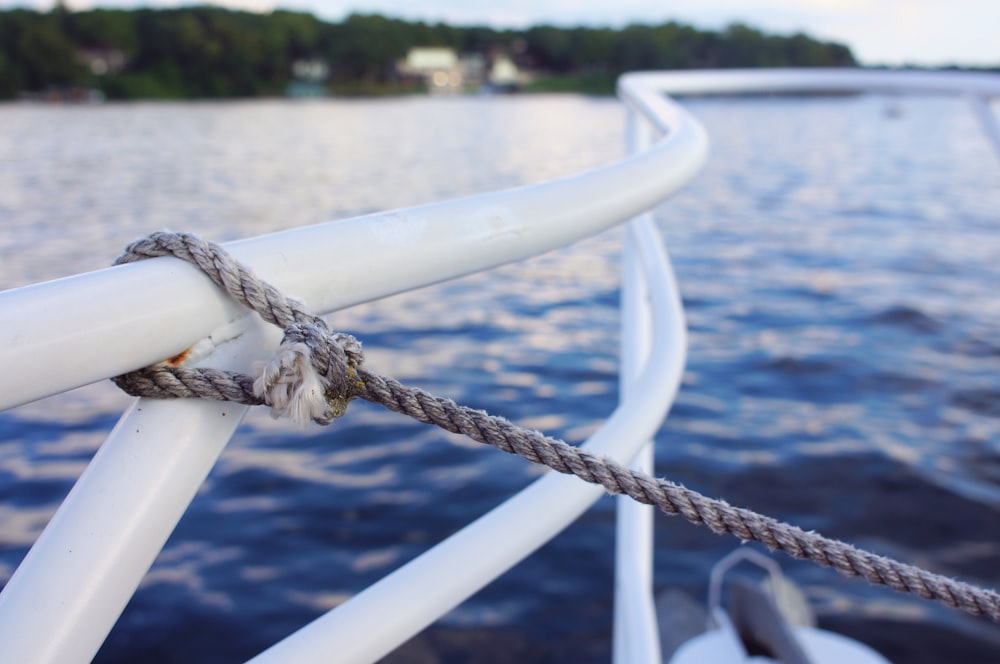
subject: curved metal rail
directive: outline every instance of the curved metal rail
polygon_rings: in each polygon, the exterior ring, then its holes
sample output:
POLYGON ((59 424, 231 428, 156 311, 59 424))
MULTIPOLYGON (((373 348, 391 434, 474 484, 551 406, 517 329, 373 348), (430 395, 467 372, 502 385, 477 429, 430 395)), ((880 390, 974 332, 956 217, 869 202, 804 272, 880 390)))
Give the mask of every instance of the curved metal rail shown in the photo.
MULTIPOLYGON (((656 204, 682 187, 702 165, 708 144, 700 124, 661 93, 702 94, 769 91, 882 90, 968 95, 981 123, 1000 155, 1000 131, 988 103, 1000 94, 1000 76, 823 70, 632 73, 619 80, 619 94, 633 112, 632 144, 637 154, 609 167, 539 185, 321 225, 230 244, 230 251, 280 288, 305 300, 315 311, 326 312, 531 256, 595 233, 656 204), (647 150, 648 132, 634 117, 640 114, 667 137, 647 150)), ((122 418, 0 596, 0 660, 84 663, 92 658, 246 410, 229 404, 137 400, 122 418)), ((230 302, 193 268, 173 259, 155 259, 0 294, 0 360, 8 370, 0 375, 0 407, 9 407, 131 370, 173 355, 198 342, 212 350, 208 364, 243 370, 274 347, 274 335, 230 302), (53 313, 75 322, 72 329, 56 328, 53 313), (30 363, 34 382, 26 388, 20 381, 30 363)), ((449 539, 257 657, 253 662, 324 661, 335 651, 339 661, 371 661, 394 648, 551 538, 601 496, 601 489, 555 474, 545 477, 449 539), (547 506, 540 520, 539 500, 547 506)), ((677 390, 683 365, 685 334, 679 296, 665 253, 648 216, 634 221, 628 235, 623 283, 623 402, 587 446, 623 461, 636 455, 658 427, 677 390)), ((621 507, 616 588, 615 661, 659 661, 650 591, 650 518, 632 506, 621 507)), ((647 445, 641 461, 648 466, 652 458, 647 445)))
MULTIPOLYGON (((682 187, 704 163, 707 142, 699 124, 678 106, 669 103, 663 121, 671 133, 655 147, 617 163, 573 177, 517 189, 316 226, 226 245, 232 253, 282 290, 306 301, 314 311, 326 312, 535 255, 599 232, 652 206, 682 187)), ((246 411, 245 407, 209 402, 169 402, 141 399, 132 403, 0 595, 0 660, 78 663, 91 660, 246 411)), ((8 407, 105 378, 172 356, 196 343, 213 351, 204 362, 218 367, 250 371, 253 360, 269 355, 279 333, 231 303, 194 268, 173 259, 157 259, 0 293, 0 359, 8 368, 0 377, 0 407, 8 407), (20 380, 26 374, 34 377, 28 386, 20 380), (73 326, 55 325, 73 319, 73 326)), ((574 512, 567 512, 518 555, 523 556, 557 532, 601 494, 586 486, 574 512)), ((646 438, 658 426, 664 408, 633 407, 632 411, 646 438)), ((674 351, 676 369, 664 375, 679 377, 683 351, 674 351)), ((567 504, 566 493, 581 490, 576 484, 556 491, 567 504)), ((651 395, 663 392, 662 379, 649 386, 651 395)), ((605 441, 608 451, 629 441, 605 441)), ((423 607, 428 622, 438 615, 423 607)))
POLYGON ((1000 123, 990 109, 990 100, 1000 97, 1000 75, 965 72, 937 72, 817 68, 813 69, 761 69, 658 72, 638 72, 626 74, 619 79, 618 90, 621 97, 652 121, 661 111, 661 94, 680 95, 713 95, 767 93, 873 92, 952 95, 965 97, 989 142, 1000 158, 1000 123))
MULTIPOLYGON (((650 150, 602 168, 537 185, 327 223, 227 244, 231 253, 284 292, 299 298, 320 314, 533 256, 602 231, 652 207, 681 188, 702 167, 708 147, 701 125, 679 107, 669 103, 661 111, 670 136, 650 150)), ((195 269, 174 259, 154 259, 0 293, 0 364, 7 370, 0 374, 0 408, 8 408, 123 373, 171 357, 206 337, 228 338, 233 325, 248 316, 195 269), (29 385, 20 378, 26 374, 35 377, 29 385)))

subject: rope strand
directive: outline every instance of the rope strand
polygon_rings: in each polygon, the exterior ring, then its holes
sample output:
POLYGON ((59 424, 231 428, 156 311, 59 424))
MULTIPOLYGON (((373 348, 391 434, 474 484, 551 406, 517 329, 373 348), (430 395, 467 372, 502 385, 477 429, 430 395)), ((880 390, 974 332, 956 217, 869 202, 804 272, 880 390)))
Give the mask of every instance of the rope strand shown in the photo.
POLYGON ((286 331, 278 355, 257 378, 213 369, 178 367, 164 362, 112 379, 125 391, 134 396, 165 398, 198 397, 255 405, 270 404, 273 416, 291 416, 302 424, 310 419, 325 425, 342 415, 351 399, 359 397, 415 419, 460 434, 503 451, 605 488, 610 494, 623 494, 670 515, 677 515, 720 534, 729 534, 840 572, 982 616, 1000 624, 1000 594, 877 555, 702 494, 665 479, 658 479, 497 417, 430 394, 364 368, 360 343, 348 334, 330 333, 325 323, 236 261, 221 247, 190 234, 161 232, 131 244, 116 261, 116 265, 158 256, 174 256, 195 265, 230 296, 286 331))

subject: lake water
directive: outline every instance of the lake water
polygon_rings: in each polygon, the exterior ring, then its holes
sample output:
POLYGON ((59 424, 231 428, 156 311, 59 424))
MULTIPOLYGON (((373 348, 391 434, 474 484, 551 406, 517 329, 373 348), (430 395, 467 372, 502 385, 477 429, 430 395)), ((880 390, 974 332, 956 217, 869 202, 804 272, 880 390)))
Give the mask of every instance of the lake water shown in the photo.
MULTIPOLYGON (((893 100, 903 113, 891 118, 884 97, 691 100, 713 139, 711 162, 691 186, 656 211, 680 281, 691 328, 689 363, 678 402, 657 437, 657 472, 703 492, 991 588, 1000 578, 1000 169, 962 103, 936 98, 893 100)), ((131 239, 165 227, 223 241, 334 219, 536 182, 610 162, 623 155, 624 111, 613 99, 533 96, 346 101, 118 104, 91 107, 0 106, 0 287, 8 288, 106 266, 131 239)), ((529 464, 360 403, 332 427, 297 430, 254 411, 242 425, 99 654, 98 662, 236 662, 247 658, 407 561, 525 486, 541 472, 529 464)), ((617 395, 619 229, 535 259, 342 312, 331 323, 360 337, 375 369, 573 442, 582 441, 612 411, 617 395)), ((577 524, 391 656, 390 662, 609 662, 612 600, 613 501, 603 498, 577 524)), ((0 414, 0 582, 9 577, 129 400, 106 382, 0 414)), ((864 640, 897 662, 994 661, 1000 656, 1000 627, 780 557, 817 606, 821 624, 864 640)), ((655 584, 704 597, 710 565, 738 544, 666 516, 657 516, 655 584)))

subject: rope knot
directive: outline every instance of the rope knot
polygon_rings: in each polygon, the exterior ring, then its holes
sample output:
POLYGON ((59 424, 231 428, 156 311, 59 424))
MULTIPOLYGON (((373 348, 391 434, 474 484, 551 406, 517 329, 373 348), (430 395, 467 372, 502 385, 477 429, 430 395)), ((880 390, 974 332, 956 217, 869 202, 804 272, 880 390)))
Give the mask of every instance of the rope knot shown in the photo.
POLYGON ((284 337, 273 359, 263 367, 253 385, 254 393, 271 407, 272 418, 288 417, 300 427, 312 420, 324 426, 345 413, 349 402, 365 387, 357 372, 364 360, 360 342, 348 333, 331 333, 321 319, 303 323, 292 323, 286 327, 284 337))

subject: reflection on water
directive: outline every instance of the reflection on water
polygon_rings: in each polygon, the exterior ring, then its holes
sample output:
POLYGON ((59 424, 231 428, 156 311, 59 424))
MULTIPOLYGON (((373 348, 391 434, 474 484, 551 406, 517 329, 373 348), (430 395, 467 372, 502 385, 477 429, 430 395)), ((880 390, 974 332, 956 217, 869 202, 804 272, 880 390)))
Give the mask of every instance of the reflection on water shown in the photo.
POLYGON ((584 141, 572 117, 590 113, 595 104, 579 99, 551 99, 545 104, 523 104, 505 99, 456 98, 342 102, 273 102, 170 104, 130 104, 72 108, 7 105, 2 108, 4 132, 0 132, 0 152, 7 167, 0 169, 0 216, 5 222, 0 252, 6 258, 0 286, 9 287, 106 266, 129 240, 158 228, 193 228, 207 236, 223 241, 345 217, 540 181, 598 165, 620 154, 621 110, 609 105, 583 127, 584 141), (38 263, 38 242, 44 237, 46 262, 38 263))
MULTIPOLYGON (((681 394, 657 441, 658 472, 707 493, 972 581, 993 587, 1000 558, 1000 364, 998 274, 1000 170, 961 104, 938 99, 911 99, 902 118, 887 122, 878 98, 700 100, 690 103, 713 135, 714 158, 694 184, 656 212, 680 278, 691 330, 690 357, 681 394)), ((111 105, 81 108, 0 107, 0 287, 10 287, 105 266, 130 239, 162 227, 191 230, 218 241, 544 180, 607 162, 622 155, 623 114, 614 100, 567 97, 111 105)), ((204 486, 100 654, 99 661, 238 662, 347 598, 511 495, 542 472, 522 461, 359 403, 332 428, 299 431, 252 411, 204 486)), ((334 314, 331 324, 360 336, 373 368, 576 443, 611 413, 617 392, 619 230, 542 257, 334 314)), ((559 537, 395 654, 389 661, 608 661, 611 619, 612 502, 605 499, 559 537)), ((8 577, 128 401, 103 383, 0 414, 0 580, 8 577)), ((823 623, 864 639, 897 661, 991 660, 1000 649, 1000 630, 976 620, 789 561, 787 568, 820 607, 823 623)), ((661 516, 658 520, 656 584, 703 596, 709 566, 736 543, 661 516)))

